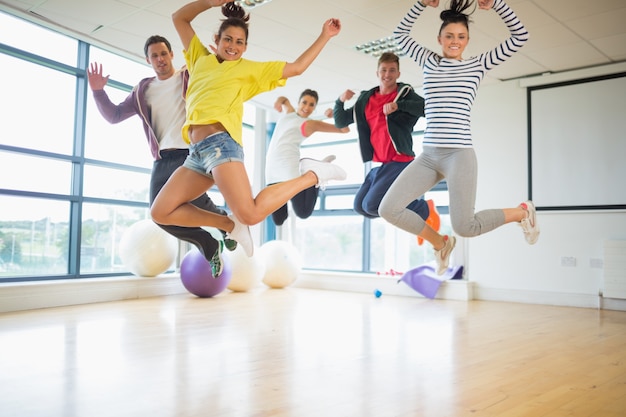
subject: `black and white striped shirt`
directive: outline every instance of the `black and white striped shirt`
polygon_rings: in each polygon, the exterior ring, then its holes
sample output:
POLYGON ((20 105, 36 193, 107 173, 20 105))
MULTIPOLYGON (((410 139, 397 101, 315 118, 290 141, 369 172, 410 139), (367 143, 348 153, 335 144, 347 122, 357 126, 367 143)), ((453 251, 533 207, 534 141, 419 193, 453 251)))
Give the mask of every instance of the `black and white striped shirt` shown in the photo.
POLYGON ((529 37, 528 32, 510 7, 502 0, 495 0, 493 7, 509 29, 511 36, 495 48, 470 59, 458 60, 445 58, 419 44, 410 35, 413 24, 426 8, 419 1, 415 3, 394 31, 394 37, 404 52, 423 68, 425 111, 427 123, 422 146, 431 146, 453 148, 472 147, 470 120, 470 112, 476 96, 478 87, 486 72, 507 60, 525 44, 529 37))

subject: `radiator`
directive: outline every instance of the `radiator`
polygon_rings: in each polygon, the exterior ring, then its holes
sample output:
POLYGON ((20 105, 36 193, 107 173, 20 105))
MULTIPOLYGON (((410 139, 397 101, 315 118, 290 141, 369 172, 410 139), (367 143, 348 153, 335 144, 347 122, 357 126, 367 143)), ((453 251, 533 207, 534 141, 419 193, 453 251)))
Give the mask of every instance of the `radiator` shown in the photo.
POLYGON ((626 240, 610 240, 604 242, 604 258, 603 262, 604 274, 604 287, 603 296, 607 298, 626 299, 626 240))

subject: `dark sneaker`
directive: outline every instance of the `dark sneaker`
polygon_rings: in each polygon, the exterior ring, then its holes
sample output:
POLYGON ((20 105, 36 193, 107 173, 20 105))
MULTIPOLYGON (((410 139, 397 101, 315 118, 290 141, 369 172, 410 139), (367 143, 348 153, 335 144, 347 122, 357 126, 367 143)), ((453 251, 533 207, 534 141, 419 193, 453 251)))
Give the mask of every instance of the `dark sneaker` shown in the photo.
POLYGON ((236 243, 238 242, 232 239, 226 238, 224 240, 224 244, 227 250, 232 252, 232 251, 236 250, 238 244, 236 243))
POLYGON ((218 239, 218 247, 211 259, 210 262, 213 278, 218 278, 223 271, 223 262, 222 253, 224 249, 224 242, 218 239))

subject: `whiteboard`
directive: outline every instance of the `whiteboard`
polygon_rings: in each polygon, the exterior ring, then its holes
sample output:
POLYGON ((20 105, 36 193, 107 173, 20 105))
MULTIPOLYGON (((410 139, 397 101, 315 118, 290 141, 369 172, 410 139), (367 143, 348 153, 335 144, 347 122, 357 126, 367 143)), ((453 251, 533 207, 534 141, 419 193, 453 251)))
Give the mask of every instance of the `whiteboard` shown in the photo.
POLYGON ((626 74, 617 74, 611 76, 529 88, 529 113, 530 197, 539 209, 626 209, 626 74))

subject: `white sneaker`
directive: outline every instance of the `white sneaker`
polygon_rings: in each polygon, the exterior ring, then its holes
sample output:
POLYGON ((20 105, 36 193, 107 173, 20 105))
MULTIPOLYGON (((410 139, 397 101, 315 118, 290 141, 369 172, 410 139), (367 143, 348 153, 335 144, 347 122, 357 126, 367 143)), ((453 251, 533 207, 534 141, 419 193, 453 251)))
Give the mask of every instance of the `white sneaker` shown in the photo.
POLYGON ((437 274, 442 275, 448 268, 450 255, 454 248, 456 244, 456 238, 453 236, 446 236, 445 244, 443 248, 439 250, 435 250, 434 252, 437 265, 437 274))
POLYGON ((227 216, 235 223, 233 230, 227 234, 228 238, 237 241, 242 247, 247 256, 249 257, 253 256, 254 250, 254 246, 248 225, 245 225, 238 220, 232 213, 227 216))
POLYGON ((525 218, 519 223, 523 230, 524 236, 527 242, 532 245, 536 243, 539 237, 540 231, 539 227, 536 220, 536 210, 534 204, 530 200, 520 204, 521 207, 528 212, 528 217, 525 218))
POLYGON ((331 180, 345 180, 347 176, 346 172, 340 167, 331 163, 316 160, 309 158, 302 158, 300 161, 300 170, 301 174, 311 171, 317 176, 318 180, 317 187, 323 189, 325 188, 327 182, 331 180))
POLYGON ((327 156, 322 159, 322 162, 326 162, 330 163, 334 161, 336 158, 336 156, 331 154, 327 156))

